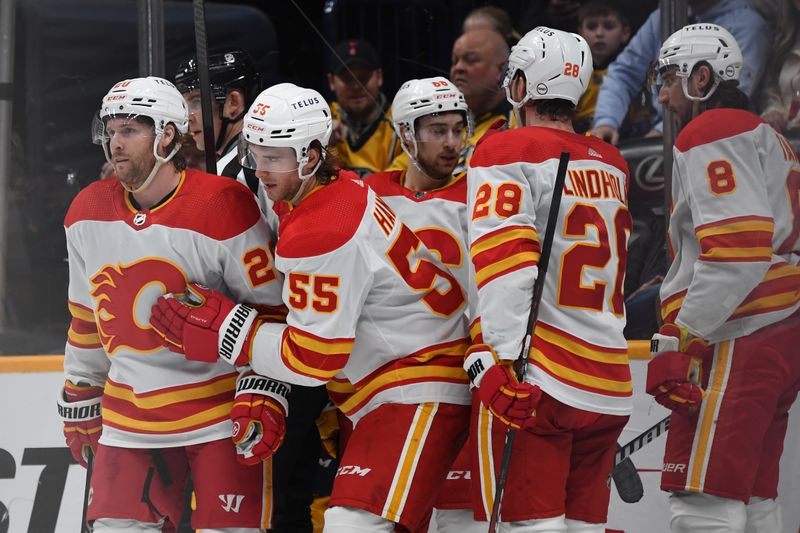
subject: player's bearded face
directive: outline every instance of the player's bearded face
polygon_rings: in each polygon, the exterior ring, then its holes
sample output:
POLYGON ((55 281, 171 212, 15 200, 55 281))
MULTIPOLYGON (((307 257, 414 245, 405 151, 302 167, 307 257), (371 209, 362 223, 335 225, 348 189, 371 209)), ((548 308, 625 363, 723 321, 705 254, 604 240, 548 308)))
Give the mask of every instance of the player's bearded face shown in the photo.
POLYGON ((109 145, 111 158, 117 178, 130 189, 136 189, 144 182, 155 164, 155 158, 153 154, 153 145, 155 134, 152 126, 128 118, 110 119, 105 127, 110 138, 109 145))
POLYGON ((426 116, 420 118, 416 129, 418 150, 417 155, 418 162, 430 177, 439 180, 448 180, 456 167, 466 139, 466 130, 463 114, 457 112, 445 113, 447 114, 426 116))
MULTIPOLYGON (((683 91, 682 79, 678 77, 676 68, 671 68, 661 73, 661 87, 658 94, 658 99, 659 103, 665 105, 669 111, 673 113, 674 120, 679 130, 689 122, 692 118, 692 101, 687 98, 683 91)), ((693 79, 689 79, 690 87, 693 79)))

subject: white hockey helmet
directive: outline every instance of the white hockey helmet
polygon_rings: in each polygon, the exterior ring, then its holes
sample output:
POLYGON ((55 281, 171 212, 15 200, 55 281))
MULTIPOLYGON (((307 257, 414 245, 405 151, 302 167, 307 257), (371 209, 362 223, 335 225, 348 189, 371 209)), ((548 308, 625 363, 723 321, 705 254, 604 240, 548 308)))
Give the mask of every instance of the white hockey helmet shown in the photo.
POLYGON ((530 31, 511 48, 506 75, 503 84, 507 99, 515 109, 521 108, 528 100, 547 99, 564 99, 576 105, 589 84, 593 68, 592 55, 587 42, 577 34, 540 26, 530 31), (520 102, 514 102, 511 93, 511 86, 516 73, 521 70, 525 74, 526 82, 526 95, 520 102))
POLYGON ((663 44, 660 50, 657 69, 660 73, 672 66, 677 67, 677 76, 682 78, 682 85, 685 96, 691 100, 704 101, 712 95, 720 81, 733 80, 738 82, 743 62, 743 57, 738 43, 729 31, 719 25, 707 23, 700 23, 685 26, 671 35, 663 44), (701 97, 688 95, 687 81, 696 65, 701 62, 706 62, 710 65, 714 78, 714 83, 706 95, 701 97))
MULTIPOLYGON (((332 117, 330 109, 324 98, 316 90, 300 87, 290 83, 282 83, 270 87, 259 94, 245 115, 243 128, 239 143, 239 155, 241 164, 247 168, 256 168, 248 145, 256 145, 270 147, 286 147, 294 149, 299 169, 308 162, 308 149, 313 141, 319 141, 323 148, 321 155, 320 165, 326 154, 325 150, 332 132, 332 117)), ((302 180, 316 172, 316 168, 308 175, 300 175, 302 180)))
POLYGON ((182 96, 173 83, 163 78, 148 76, 150 77, 128 79, 116 83, 104 97, 93 127, 93 142, 102 145, 107 160, 111 162, 109 139, 105 127, 107 119, 119 117, 133 118, 138 117, 148 117, 153 121, 155 136, 153 144, 153 153, 156 159, 154 167, 145 182, 133 192, 144 189, 150 182, 161 165, 171 159, 181 147, 177 142, 171 153, 164 157, 159 156, 157 148, 167 124, 172 123, 179 133, 184 134, 188 131, 188 109, 182 96))
POLYGON ((411 142, 414 148, 414 154, 410 153, 404 143, 400 143, 411 159, 416 159, 417 145, 415 125, 417 119, 424 116, 455 111, 464 113, 466 131, 468 137, 472 134, 471 119, 464 96, 458 88, 446 78, 439 76, 437 77, 407 80, 400 88, 394 98, 392 105, 392 121, 398 137, 402 137, 401 126, 403 126, 409 137, 404 140, 411 142))

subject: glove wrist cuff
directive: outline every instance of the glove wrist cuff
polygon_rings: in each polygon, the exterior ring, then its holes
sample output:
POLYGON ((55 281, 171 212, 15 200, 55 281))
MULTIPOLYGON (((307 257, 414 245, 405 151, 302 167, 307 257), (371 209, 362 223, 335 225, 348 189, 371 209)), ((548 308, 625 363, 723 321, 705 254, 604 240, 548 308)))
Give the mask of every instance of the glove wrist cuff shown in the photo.
POLYGON ((242 351, 249 336, 250 330, 257 316, 257 311, 245 305, 239 304, 234 307, 223 320, 220 325, 218 337, 218 349, 219 357, 226 362, 232 365, 236 363, 242 351))
POLYGON ((291 391, 291 386, 287 383, 253 373, 254 374, 242 374, 237 380, 235 398, 245 394, 255 394, 269 397, 273 399, 283 407, 285 415, 288 416, 288 395, 291 391))
POLYGON ((102 417, 102 409, 101 404, 102 396, 74 402, 67 402, 64 398, 64 389, 62 388, 59 392, 57 400, 58 413, 63 422, 84 422, 102 417))
POLYGON ((496 355, 489 345, 474 345, 468 351, 463 365, 471 382, 473 387, 479 387, 482 380, 487 371, 498 363, 496 355))

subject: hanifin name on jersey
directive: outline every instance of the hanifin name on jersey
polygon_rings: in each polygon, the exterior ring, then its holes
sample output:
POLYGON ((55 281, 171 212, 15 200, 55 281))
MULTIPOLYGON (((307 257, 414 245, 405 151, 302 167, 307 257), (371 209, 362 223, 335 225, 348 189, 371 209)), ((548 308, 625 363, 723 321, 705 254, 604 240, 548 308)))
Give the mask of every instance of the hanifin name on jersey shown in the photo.
POLYGON ((397 217, 388 205, 381 198, 376 198, 375 204, 372 215, 385 235, 389 238, 394 229, 397 217))
POLYGON ((588 169, 584 170, 568 170, 569 181, 565 183, 563 194, 570 196, 586 198, 614 198, 627 205, 626 190, 621 186, 619 177, 605 170, 599 169, 588 169))
POLYGON ((237 395, 244 392, 269 392, 279 395, 284 398, 287 398, 291 388, 288 384, 261 376, 254 375, 245 377, 239 380, 236 391, 237 395))

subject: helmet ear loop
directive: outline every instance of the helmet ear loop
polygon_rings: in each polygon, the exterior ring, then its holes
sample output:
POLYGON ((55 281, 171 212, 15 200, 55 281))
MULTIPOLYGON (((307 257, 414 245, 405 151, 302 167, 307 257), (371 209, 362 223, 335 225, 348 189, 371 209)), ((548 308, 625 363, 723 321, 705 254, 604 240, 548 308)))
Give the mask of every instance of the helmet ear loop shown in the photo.
POLYGON ((416 163, 418 152, 418 146, 413 128, 407 124, 404 124, 402 129, 398 126, 396 134, 400 137, 401 142, 400 143, 402 149, 412 162, 416 163), (412 144, 412 150, 410 150, 406 144, 407 142, 412 144))

